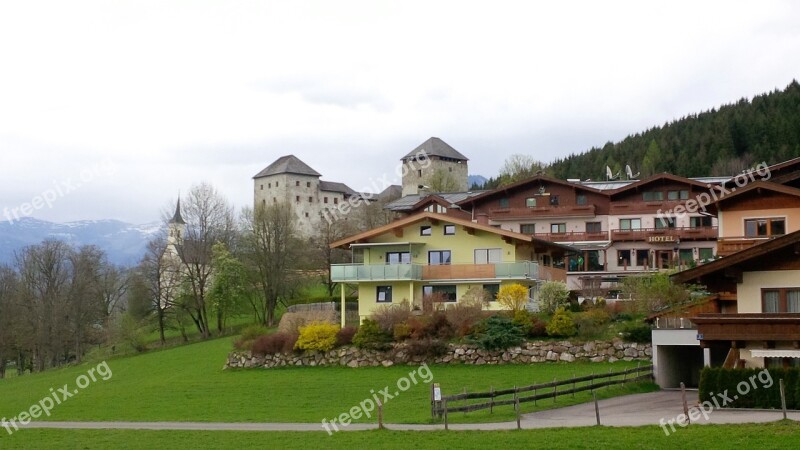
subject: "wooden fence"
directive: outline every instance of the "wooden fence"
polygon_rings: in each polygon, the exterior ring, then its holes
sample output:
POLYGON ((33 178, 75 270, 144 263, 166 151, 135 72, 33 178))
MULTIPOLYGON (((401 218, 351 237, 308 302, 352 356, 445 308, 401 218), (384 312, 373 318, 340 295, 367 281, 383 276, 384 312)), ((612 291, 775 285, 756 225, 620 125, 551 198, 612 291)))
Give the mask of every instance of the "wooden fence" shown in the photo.
POLYGON ((514 405, 517 409, 519 403, 534 402, 538 400, 551 399, 555 402, 558 396, 569 395, 585 391, 591 391, 603 387, 653 379, 653 365, 647 365, 616 372, 611 372, 604 374, 595 374, 558 381, 508 389, 496 390, 492 389, 488 392, 467 393, 466 388, 463 393, 447 396, 442 396, 440 400, 435 400, 433 388, 431 394, 431 409, 432 417, 447 417, 447 413, 462 412, 469 412, 487 409, 491 410, 497 406, 514 405), (479 403, 468 403, 475 399, 488 399, 488 401, 479 403), (519 395, 531 391, 533 395, 523 396, 519 395), (565 386, 567 389, 558 389, 565 386), (511 396, 513 398, 501 398, 511 396))

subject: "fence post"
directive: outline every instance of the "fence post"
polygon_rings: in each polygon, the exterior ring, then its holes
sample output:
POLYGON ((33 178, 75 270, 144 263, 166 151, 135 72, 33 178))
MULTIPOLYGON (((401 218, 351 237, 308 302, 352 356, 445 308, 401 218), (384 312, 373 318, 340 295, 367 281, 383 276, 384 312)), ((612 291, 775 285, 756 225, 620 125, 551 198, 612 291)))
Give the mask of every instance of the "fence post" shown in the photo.
MULTIPOLYGON (((536 388, 533 389, 534 401, 534 406, 536 406, 536 401, 537 403, 536 396, 536 388)), ((533 385, 535 386, 536 384, 534 381, 533 385)))
POLYGON ((431 418, 434 419, 436 418, 436 411, 435 398, 434 383, 429 384, 430 389, 430 393, 431 411, 431 418))
POLYGON ((787 410, 785 394, 785 389, 784 380, 780 378, 779 383, 780 389, 781 403, 783 415, 783 419, 786 420, 787 418, 787 410))
POLYGON ((465 408, 464 415, 465 417, 467 414, 466 408, 468 405, 468 400, 466 397, 467 393, 467 389, 468 388, 464 387, 463 392, 465 398, 463 399, 463 403, 465 408))
POLYGON ((493 414, 494 394, 494 390, 493 386, 490 386, 490 414, 493 414))
MULTIPOLYGON (((612 377, 613 371, 613 369, 610 368, 609 371, 609 380, 610 382, 612 377)), ((611 384, 610 384, 606 387, 609 388, 611 387, 611 384)))
POLYGON ((688 407, 684 382, 680 383, 681 392, 683 407, 684 414, 686 418, 687 424, 691 424, 688 412, 688 407))
POLYGON ((556 380, 558 379, 554 378, 553 383, 554 383, 553 392, 553 396, 554 404, 556 403, 557 393, 557 385, 554 384, 558 381, 556 380))
POLYGON ((596 421, 597 427, 601 425, 600 419, 598 402, 596 397, 596 393, 592 391, 592 394, 594 402, 596 417, 596 421))
POLYGON ((384 429, 383 420, 383 407, 382 403, 379 399, 377 402, 378 412, 377 416, 378 422, 378 428, 380 429, 384 429))
POLYGON ((593 370, 592 373, 590 375, 590 392, 593 393, 594 393, 593 383, 594 379, 594 375, 593 370))
POLYGON ((519 430, 521 429, 520 416, 520 412, 519 399, 517 391, 517 387, 515 384, 514 389, 514 403, 517 426, 518 431, 519 430))
POLYGON ((448 411, 447 400, 444 396, 443 399, 443 406, 444 412, 443 411, 445 431, 446 430, 448 430, 448 411))
POLYGON ((572 398, 576 397, 575 396, 575 390, 576 384, 574 380, 576 377, 576 375, 573 371, 573 375, 572 392, 572 398))

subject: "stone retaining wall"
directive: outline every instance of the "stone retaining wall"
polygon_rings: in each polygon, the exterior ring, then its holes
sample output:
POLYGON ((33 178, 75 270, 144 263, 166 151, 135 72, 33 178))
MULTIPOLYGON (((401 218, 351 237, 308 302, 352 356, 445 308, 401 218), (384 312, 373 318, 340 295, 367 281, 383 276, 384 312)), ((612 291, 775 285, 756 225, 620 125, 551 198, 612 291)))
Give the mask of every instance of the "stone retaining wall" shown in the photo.
MULTIPOLYGON (((522 346, 508 349, 504 351, 488 351, 480 349, 473 345, 461 344, 449 344, 447 354, 427 361, 432 363, 443 364, 454 362, 477 365, 492 364, 522 364, 555 361, 571 362, 575 361, 612 362, 619 360, 634 360, 651 361, 652 345, 623 342, 615 339, 614 341, 592 341, 584 343, 541 341, 528 342, 522 346)), ((269 368, 287 366, 342 366, 355 367, 378 366, 391 366, 395 364, 421 364, 426 359, 408 356, 407 344, 394 344, 393 348, 384 352, 359 349, 353 346, 338 348, 325 353, 296 353, 259 356, 246 352, 235 351, 229 354, 225 368, 251 368, 258 367, 269 368)))

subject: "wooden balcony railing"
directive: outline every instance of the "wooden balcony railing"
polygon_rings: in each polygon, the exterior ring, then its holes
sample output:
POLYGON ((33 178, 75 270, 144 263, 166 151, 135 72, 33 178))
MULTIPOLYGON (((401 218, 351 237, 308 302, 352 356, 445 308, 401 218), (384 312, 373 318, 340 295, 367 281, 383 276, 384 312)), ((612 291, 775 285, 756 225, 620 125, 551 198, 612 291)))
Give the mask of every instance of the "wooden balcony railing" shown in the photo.
POLYGON ((635 214, 654 214, 660 211, 667 211, 672 210, 676 207, 684 204, 686 200, 680 201, 653 201, 649 202, 641 201, 622 202, 618 201, 610 203, 610 214, 616 215, 635 214))
POLYGON ((696 324, 699 341, 800 341, 800 313, 749 313, 747 314, 701 314, 690 319, 696 324))
POLYGON ((773 237, 761 237, 757 238, 751 237, 731 237, 719 238, 717 246, 717 253, 721 256, 727 256, 731 254, 751 247, 757 244, 778 236, 773 237))
POLYGON ((569 217, 573 216, 586 217, 594 217, 596 209, 595 205, 556 206, 544 206, 525 208, 509 208, 493 209, 489 211, 491 215, 498 220, 520 218, 543 217, 569 217))
POLYGON ((535 233, 533 237, 552 242, 570 242, 593 241, 609 241, 609 235, 607 231, 603 231, 601 232, 576 232, 554 233, 535 233))
POLYGON ((630 229, 617 229, 611 230, 611 239, 614 241, 646 241, 656 243, 660 243, 677 242, 678 238, 682 241, 701 240, 717 240, 718 227, 675 227, 673 228, 652 228, 630 229))

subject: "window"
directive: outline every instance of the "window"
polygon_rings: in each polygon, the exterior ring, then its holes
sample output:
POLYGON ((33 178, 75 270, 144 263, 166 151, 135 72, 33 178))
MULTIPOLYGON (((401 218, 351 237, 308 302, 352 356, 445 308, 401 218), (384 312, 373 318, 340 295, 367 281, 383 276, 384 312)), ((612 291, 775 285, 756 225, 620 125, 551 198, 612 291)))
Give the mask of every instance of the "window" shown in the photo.
POLYGON ((503 209, 508 208, 509 208, 509 199, 507 198, 503 198, 499 199, 499 208, 503 209))
POLYGON ((324 197, 324 203, 327 204, 328 202, 328 197, 324 197))
POLYGON ((533 208, 537 206, 536 198, 535 197, 531 197, 526 199, 526 207, 531 208, 533 208))
POLYGON ((639 249, 641 250, 636 250, 636 265, 642 267, 647 267, 648 265, 649 255, 649 251, 647 250, 643 250, 639 249))
POLYGON ((420 226, 420 236, 431 236, 432 234, 432 227, 430 226, 420 226))
POLYGON ((586 200, 587 202, 586 195, 584 194, 577 194, 576 197, 576 204, 579 205, 586 205, 586 200))
POLYGON ((762 289, 762 312, 767 313, 800 313, 800 287, 795 287, 791 288, 762 289))
POLYGON ((377 292, 376 301, 380 303, 392 303, 392 286, 377 286, 376 289, 377 292))
POLYGON ((535 224, 521 224, 520 227, 520 233, 525 234, 535 234, 535 224))
POLYGON ((617 265, 620 267, 626 267, 631 265, 631 250, 617 250, 617 265))
POLYGON ((698 255, 700 260, 703 261, 710 260, 714 258, 713 252, 713 248, 699 248, 698 251, 698 255))
POLYGON ((447 250, 443 250, 439 251, 428 251, 428 261, 429 265, 449 265, 451 262, 451 251, 447 250))
POLYGON ((279 187, 279 182, 276 181, 276 188, 279 187))
POLYGON ((655 221, 655 228, 658 229, 674 228, 675 226, 675 219, 670 217, 666 217, 664 218, 656 218, 655 221))
POLYGON ((299 187, 300 185, 300 181, 296 181, 296 186, 299 187))
POLYGON ((262 183, 260 186, 260 190, 264 190, 264 187, 262 183))
POLYGON ((309 196, 308 199, 311 204, 313 201, 313 197, 311 196, 309 196))
POLYGON ((442 295, 446 302, 457 302, 457 290, 455 285, 435 285, 433 286, 423 286, 423 296, 438 294, 442 295))
POLYGON ((300 202, 300 196, 296 196, 296 202, 300 202))
POLYGON ((386 252, 386 264, 411 264, 410 252, 386 252))
POLYGON ((745 220, 745 235, 748 237, 757 237, 776 236, 785 234, 785 219, 781 218, 779 219, 749 219, 745 220))
POLYGON ((643 201, 662 201, 664 197, 664 195, 663 191, 649 191, 647 192, 643 192, 643 201))
POLYGON ((550 198, 549 202, 551 206, 558 206, 559 204, 559 196, 557 195, 551 195, 550 198))
POLYGON ((474 264, 493 264, 502 262, 502 249, 496 248, 498 249, 474 249, 474 264))
POLYGON ((620 219, 620 230, 637 230, 641 229, 641 219, 637 218, 635 219, 620 219))
POLYGON ((496 301, 497 295, 499 291, 500 285, 498 284, 484 284, 483 289, 487 292, 490 299, 490 301, 496 301))
POLYGON ((600 233, 602 232, 601 227, 601 222, 586 222, 586 232, 589 233, 600 233))
POLYGON ((309 213, 307 211, 305 214, 306 219, 307 218, 309 217, 309 213))
POLYGON ((684 200, 688 199, 689 195, 689 191, 687 190, 675 190, 671 191, 668 191, 668 200, 684 200))
POLYGON ((311 187, 311 183, 310 182, 306 182, 306 186, 309 187, 311 187))
POLYGON ((456 226, 454 225, 444 225, 444 235, 455 235, 456 233, 456 226))
POLYGON ((271 183, 268 183, 268 188, 271 188, 271 183))
POLYGON ((421 179, 422 175, 422 170, 418 170, 417 173, 418 171, 418 177, 420 177, 421 179))
POLYGON ((712 217, 706 216, 701 216, 697 217, 690 217, 690 228, 712 227, 712 217))
POLYGON ((566 233, 566 224, 564 223, 552 223, 551 226, 551 233, 566 233))
POLYGON ((682 263, 686 264, 694 260, 693 254, 693 250, 691 249, 679 249, 679 261, 682 263))
POLYGON ((335 205, 338 204, 338 198, 333 198, 334 203, 335 205))

